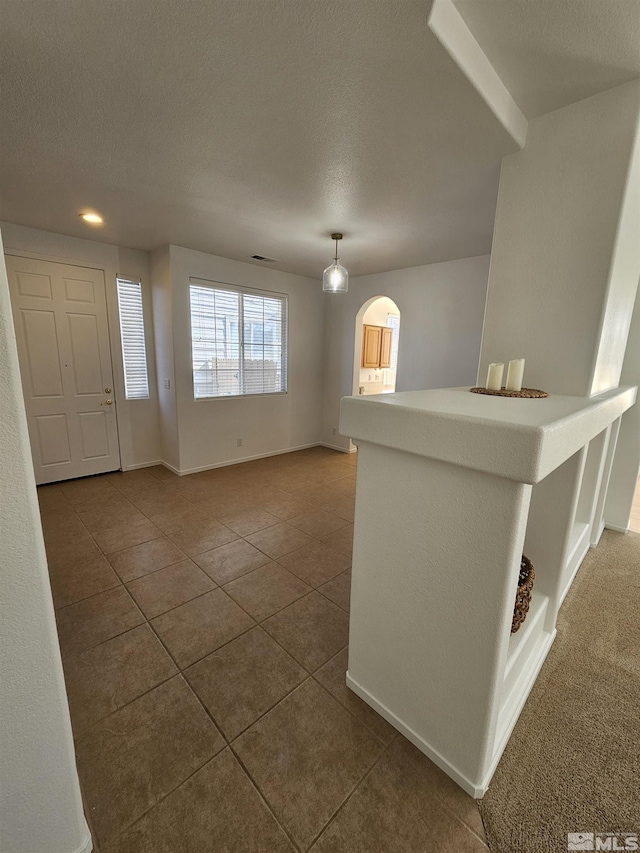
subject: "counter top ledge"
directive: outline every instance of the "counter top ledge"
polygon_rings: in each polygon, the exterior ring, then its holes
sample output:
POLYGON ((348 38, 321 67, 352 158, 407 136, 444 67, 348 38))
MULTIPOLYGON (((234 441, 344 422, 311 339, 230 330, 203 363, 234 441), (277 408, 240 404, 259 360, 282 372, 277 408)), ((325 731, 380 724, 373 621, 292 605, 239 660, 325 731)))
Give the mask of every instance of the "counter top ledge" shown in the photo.
POLYGON ((554 395, 541 399, 506 398, 469 393, 469 387, 399 392, 394 394, 346 397, 341 400, 340 433, 356 441, 368 442, 435 459, 524 483, 536 484, 635 404, 637 387, 621 387, 590 398, 554 395))

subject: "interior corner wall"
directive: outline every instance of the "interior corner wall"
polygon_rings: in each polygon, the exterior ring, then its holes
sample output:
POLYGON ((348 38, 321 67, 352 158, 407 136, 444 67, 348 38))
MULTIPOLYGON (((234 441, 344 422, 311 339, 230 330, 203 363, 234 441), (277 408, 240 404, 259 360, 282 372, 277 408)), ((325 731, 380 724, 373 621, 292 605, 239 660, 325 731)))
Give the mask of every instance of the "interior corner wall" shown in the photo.
POLYGON ((388 315, 397 313, 397 307, 393 301, 387 297, 383 296, 375 301, 367 308, 363 318, 363 324, 382 326, 386 326, 388 315))
MULTIPOLYGON (((143 311, 148 374, 149 398, 145 400, 126 400, 129 425, 129 453, 130 463, 124 467, 131 468, 140 467, 161 461, 161 451, 158 389, 155 350, 152 295, 150 268, 150 257, 148 252, 119 247, 118 273, 125 277, 139 278, 142 286, 143 311)), ((121 355, 118 347, 118 359, 113 366, 119 365, 121 355)))
POLYGON ((0 539, 2 543, 0 621, 2 652, 0 659, 0 714, 2 733, 0 740, 0 848, 4 851, 24 851, 30 853, 89 853, 91 840, 84 817, 75 761, 75 754, 39 512, 20 377, 7 278, 0 241, 0 436, 0 539))
POLYGON ((158 419, 160 439, 160 459, 176 472, 180 470, 178 431, 178 416, 176 396, 174 363, 173 300, 170 254, 169 245, 150 252, 150 263, 155 351, 155 360, 157 373, 158 419))
POLYGON ((633 314, 640 273, 640 81, 635 89, 637 103, 636 112, 637 116, 635 135, 620 214, 610 270, 605 305, 603 309, 598 348, 593 371, 591 394, 597 394, 619 385, 625 356, 625 347, 633 314))
MULTIPOLYGON (((178 463, 175 467, 183 473, 292 450, 316 444, 320 441, 321 396, 323 368, 323 297, 321 283, 317 280, 220 257, 176 246, 169 247, 173 368, 167 363, 165 373, 158 363, 160 386, 165 378, 174 378, 178 463), (226 284, 285 294, 288 298, 288 390, 286 394, 194 400, 193 392, 189 289, 190 277, 226 284), (237 439, 242 439, 242 446, 237 447, 237 439)), ((164 320, 157 321, 156 336, 158 342, 158 327, 164 320)), ((154 288, 161 277, 154 275, 154 288)))
POLYGON ((402 391, 474 384, 477 372, 489 270, 489 255, 464 259, 351 278, 348 294, 325 294, 325 326, 322 442, 346 451, 349 447, 349 438, 338 435, 340 398, 353 394, 355 334, 356 315, 364 303, 373 297, 387 296, 395 302, 401 313, 396 391, 402 391))
MULTIPOLYGON (((604 514, 605 524, 617 530, 625 530, 629 527, 631 509, 640 472, 640 399, 622 417, 606 501, 604 514)), ((621 386, 640 386, 640 288, 636 298, 628 339, 621 378, 621 386)))
POLYGON ((160 437, 158 423, 158 404, 154 346, 154 335, 148 253, 7 223, 0 223, 6 254, 14 252, 31 257, 104 270, 105 279, 118 431, 122 467, 128 469, 155 463, 160 459, 160 437), (117 274, 141 279, 142 285, 150 395, 146 400, 126 400, 120 339, 116 283, 117 274))
POLYGON ((638 79, 530 121, 525 149, 503 158, 492 249, 490 279, 479 376, 483 380, 488 364, 523 357, 527 360, 525 384, 555 393, 586 396, 617 386, 640 267, 638 185, 633 183, 637 160, 640 83, 638 79))

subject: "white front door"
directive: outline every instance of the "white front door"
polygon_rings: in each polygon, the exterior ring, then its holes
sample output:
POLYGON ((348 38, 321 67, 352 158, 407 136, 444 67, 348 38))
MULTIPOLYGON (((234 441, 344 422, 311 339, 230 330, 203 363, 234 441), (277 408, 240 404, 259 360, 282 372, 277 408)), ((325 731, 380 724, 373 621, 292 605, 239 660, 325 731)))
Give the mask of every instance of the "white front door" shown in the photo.
POLYGON ((100 270, 7 255, 6 259, 20 366, 36 480, 40 484, 117 470, 120 464, 104 276, 100 270))

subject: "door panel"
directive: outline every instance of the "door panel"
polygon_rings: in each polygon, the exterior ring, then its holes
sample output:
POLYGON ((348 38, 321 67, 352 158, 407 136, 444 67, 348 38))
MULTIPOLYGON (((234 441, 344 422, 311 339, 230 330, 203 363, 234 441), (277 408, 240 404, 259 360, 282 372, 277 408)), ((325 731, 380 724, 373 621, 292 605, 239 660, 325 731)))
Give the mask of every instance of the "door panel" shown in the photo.
POLYGON ((65 414, 43 415, 35 417, 37 429, 39 455, 42 466, 48 466, 71 463, 71 453, 69 445, 69 432, 67 418, 65 414))
MULTIPOLYGON (((21 311, 24 339, 27 352, 28 377, 31 386, 30 390, 32 397, 63 397, 64 393, 58 352, 55 315, 52 311, 27 309, 21 311)), ((23 370, 23 383, 26 378, 23 370)))
POLYGON ((88 460, 108 457, 109 452, 108 431, 106 421, 106 415, 104 411, 96 412, 79 412, 79 417, 82 439, 83 459, 88 460))
POLYGON ((102 379, 102 369, 98 336, 98 330, 95 316, 84 314, 73 314, 67 313, 72 362, 74 366, 73 374, 75 382, 74 389, 76 395, 101 395, 103 386, 102 379))
POLYGON ((379 367, 381 339, 382 327, 367 325, 363 325, 363 332, 362 367, 366 368, 369 367, 375 368, 379 367))
POLYGON ((17 289, 19 294, 23 296, 30 296, 48 299, 52 299, 51 278, 47 275, 22 272, 16 274, 17 289))
POLYGON ((66 299, 69 301, 83 302, 95 304, 95 295, 93 282, 75 279, 64 278, 66 299))
POLYGON ((113 384, 104 277, 103 271, 12 256, 6 256, 24 395, 37 484, 117 470, 120 464, 115 407, 111 391, 113 384))
POLYGON ((389 368, 391 364, 391 355, 392 347, 393 329, 383 327, 381 331, 382 335, 380 357, 380 368, 389 368))

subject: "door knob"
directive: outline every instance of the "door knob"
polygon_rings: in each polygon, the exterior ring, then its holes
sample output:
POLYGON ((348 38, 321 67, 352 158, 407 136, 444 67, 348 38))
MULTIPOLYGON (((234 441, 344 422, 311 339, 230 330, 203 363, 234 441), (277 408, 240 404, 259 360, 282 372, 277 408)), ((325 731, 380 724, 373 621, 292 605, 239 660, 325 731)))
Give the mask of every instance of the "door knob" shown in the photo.
POLYGON ((112 389, 108 387, 104 389, 104 390, 106 394, 110 394, 112 389))
POLYGON ((107 399, 105 402, 106 405, 111 405, 113 404, 113 400, 111 399, 107 399))

